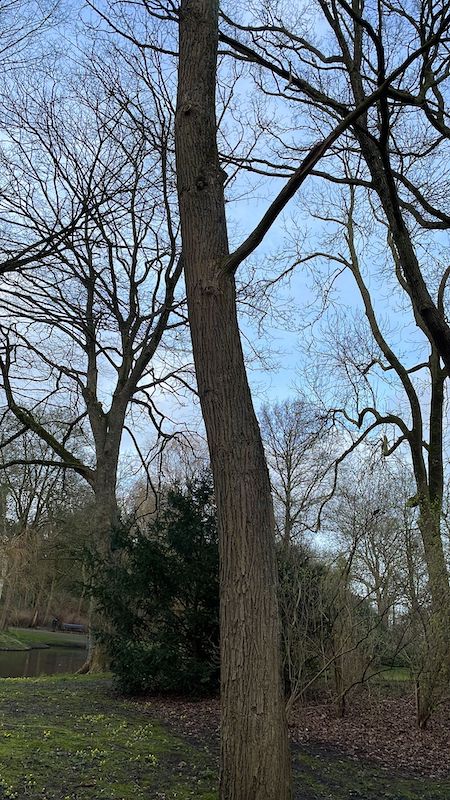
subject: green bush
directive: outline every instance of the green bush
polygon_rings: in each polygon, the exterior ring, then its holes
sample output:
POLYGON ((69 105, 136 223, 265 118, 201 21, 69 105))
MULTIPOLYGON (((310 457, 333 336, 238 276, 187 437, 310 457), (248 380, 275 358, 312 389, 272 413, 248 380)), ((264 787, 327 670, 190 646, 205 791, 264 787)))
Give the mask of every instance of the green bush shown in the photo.
POLYGON ((218 543, 215 510, 211 480, 204 476, 183 487, 177 485, 168 490, 157 515, 144 532, 133 526, 115 532, 113 563, 97 572, 95 594, 109 625, 109 630, 98 633, 110 656, 112 669, 120 689, 128 693, 158 692, 207 693, 217 689, 219 674, 218 642, 219 638, 218 543))

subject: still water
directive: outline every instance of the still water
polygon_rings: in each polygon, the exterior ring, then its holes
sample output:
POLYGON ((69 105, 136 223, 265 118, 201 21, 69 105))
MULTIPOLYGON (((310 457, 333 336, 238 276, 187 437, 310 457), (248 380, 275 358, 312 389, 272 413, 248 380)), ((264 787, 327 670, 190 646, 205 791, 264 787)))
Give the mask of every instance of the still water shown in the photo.
POLYGON ((35 677, 41 675, 49 675, 59 673, 73 673, 85 662, 86 654, 85 648, 52 647, 47 649, 36 649, 24 651, 0 652, 0 677, 35 677))

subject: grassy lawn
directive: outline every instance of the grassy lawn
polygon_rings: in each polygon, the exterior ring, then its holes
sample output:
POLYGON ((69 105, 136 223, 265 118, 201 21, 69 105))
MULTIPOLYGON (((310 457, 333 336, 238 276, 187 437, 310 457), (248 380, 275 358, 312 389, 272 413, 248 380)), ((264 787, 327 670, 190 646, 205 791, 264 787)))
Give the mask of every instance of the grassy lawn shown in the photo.
POLYGON ((79 647, 84 648, 86 645, 86 639, 85 635, 55 631, 12 628, 7 631, 0 632, 0 650, 25 650, 51 646, 74 647, 79 647))
MULTIPOLYGON (((216 748, 210 739, 198 737, 192 740, 174 734, 151 715, 151 704, 144 709, 141 703, 115 697, 107 678, 87 676, 56 676, 36 679, 0 679, 0 799, 33 800, 130 800, 217 800, 216 748)), ((396 777, 385 771, 350 760, 322 749, 305 748, 293 752, 297 800, 445 800, 450 797, 450 782, 396 777)))
POLYGON ((109 681, 102 678, 95 680, 89 676, 31 679, 3 679, 0 685, 0 798, 54 800, 98 800, 103 797, 109 800, 148 800, 152 798, 213 800, 216 775, 203 752, 197 752, 186 743, 169 734, 156 722, 149 719, 135 703, 111 697, 109 681))
POLYGON ((8 631, 0 631, 0 651, 10 651, 29 650, 30 646, 21 640, 19 640, 15 634, 8 631))

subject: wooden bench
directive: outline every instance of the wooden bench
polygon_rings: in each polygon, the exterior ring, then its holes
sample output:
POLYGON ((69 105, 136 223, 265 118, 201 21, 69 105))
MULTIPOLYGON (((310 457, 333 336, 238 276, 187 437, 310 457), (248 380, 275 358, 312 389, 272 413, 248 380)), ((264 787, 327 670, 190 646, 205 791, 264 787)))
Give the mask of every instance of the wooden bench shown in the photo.
POLYGON ((59 628, 63 631, 71 632, 84 633, 86 632, 85 625, 81 624, 71 623, 61 623, 61 628, 59 628))

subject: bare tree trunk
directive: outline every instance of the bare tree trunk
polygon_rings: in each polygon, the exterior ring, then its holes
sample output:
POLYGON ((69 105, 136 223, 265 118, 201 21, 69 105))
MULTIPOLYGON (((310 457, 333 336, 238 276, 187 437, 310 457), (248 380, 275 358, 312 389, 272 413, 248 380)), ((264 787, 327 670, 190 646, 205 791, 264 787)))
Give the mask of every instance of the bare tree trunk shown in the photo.
POLYGON ((3 601, 1 609, 0 624, 0 630, 5 630, 8 628, 11 608, 11 603, 13 595, 15 581, 14 580, 14 572, 10 570, 9 576, 5 577, 6 583, 6 591, 2 591, 2 599, 3 601))
POLYGON ((85 565, 83 562, 82 569, 82 579, 81 586, 82 586, 77 609, 77 615, 80 619, 82 612, 84 602, 85 604, 86 586, 86 572, 85 565))
MULTIPOLYGON (((95 492, 95 536, 94 543, 103 563, 106 564, 111 556, 111 534, 118 521, 118 510, 115 490, 117 462, 114 464, 105 465, 104 469, 98 470, 95 492)), ((78 670, 78 674, 94 673, 103 672, 108 669, 109 661, 104 648, 96 639, 95 630, 104 629, 108 622, 99 611, 95 599, 91 597, 89 608, 88 647, 86 661, 78 670)))
POLYGON ((180 17, 180 56, 176 135, 178 186, 190 326, 199 393, 208 439, 217 500, 221 569, 221 705, 222 709, 221 770, 220 800, 288 800, 291 796, 291 772, 281 673, 280 638, 276 587, 275 528, 269 479, 258 423, 255 417, 245 368, 237 320, 234 279, 221 271, 221 262, 228 252, 222 172, 217 154, 215 108, 218 8, 215 0, 183 0, 180 17))
POLYGON ((38 627, 39 621, 39 606, 35 604, 33 616, 31 621, 29 627, 34 628, 38 627))
POLYGON ((420 728, 425 728, 432 713, 443 692, 447 690, 450 678, 450 591, 446 561, 442 543, 440 528, 440 510, 421 509, 419 524, 423 541, 431 594, 431 610, 430 629, 428 635, 427 650, 420 679, 420 690, 418 694, 417 713, 417 721, 420 728))
POLYGON ((50 615, 50 611, 53 600, 53 596, 55 583, 55 577, 53 577, 51 582, 50 589, 46 601, 46 606, 43 618, 43 624, 46 625, 50 615))
POLYGON ((7 628, 7 623, 9 608, 9 597, 10 593, 8 590, 9 586, 9 582, 7 582, 7 592, 4 592, 5 586, 5 581, 7 581, 9 561, 7 554, 4 552, 0 557, 0 606, 1 610, 0 615, 0 630, 3 630, 7 628))

